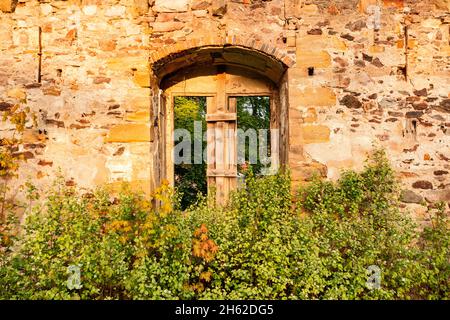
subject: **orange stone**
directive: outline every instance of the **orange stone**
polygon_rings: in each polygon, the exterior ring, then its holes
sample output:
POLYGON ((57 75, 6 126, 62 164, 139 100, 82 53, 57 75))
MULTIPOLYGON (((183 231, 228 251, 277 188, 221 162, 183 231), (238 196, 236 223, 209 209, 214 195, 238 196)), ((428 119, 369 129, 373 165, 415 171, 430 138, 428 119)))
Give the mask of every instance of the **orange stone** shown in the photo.
POLYGON ((129 56, 119 57, 108 59, 107 64, 109 69, 115 71, 125 71, 129 72, 129 71, 134 69, 142 71, 148 71, 149 65, 148 56, 144 55, 145 56, 129 56))
POLYGON ((292 128, 291 132, 292 134, 292 140, 298 143, 302 144, 321 143, 325 143, 330 141, 330 128, 326 126, 322 125, 303 125, 299 128, 292 128))
POLYGON ((150 87, 150 75, 148 72, 142 71, 136 71, 134 74, 133 80, 138 86, 146 88, 150 87))
POLYGON ((116 42, 113 40, 105 40, 101 39, 100 41, 99 39, 99 46, 101 50, 106 51, 112 51, 116 49, 116 42))
POLYGON ((126 116, 126 120, 130 121, 139 122, 149 122, 150 120, 150 112, 146 110, 142 110, 144 111, 139 111, 129 114, 126 116))
POLYGON ((144 142, 153 141, 152 129, 149 124, 128 123, 130 124, 120 124, 112 127, 109 132, 107 138, 106 136, 105 142, 144 142))
POLYGON ((14 88, 7 91, 7 95, 8 97, 23 101, 26 100, 27 96, 26 92, 23 90, 19 88, 14 88))
POLYGON ((413 39, 408 39, 408 49, 413 49, 417 47, 417 40, 413 39))
POLYGON ((17 1, 11 0, 0 0, 0 11, 7 12, 13 12, 17 3, 17 1))
POLYGON ((378 0, 360 0, 359 4, 359 8, 360 12, 365 13, 367 13, 367 8, 371 6, 376 6, 378 4, 378 0))
POLYGON ((314 15, 319 14, 319 9, 317 5, 313 4, 306 4, 300 9, 302 14, 307 15, 314 15))
POLYGON ((336 96, 333 90, 329 88, 325 87, 308 87, 301 91, 291 87, 291 106, 295 108, 296 107, 323 107, 334 106, 336 103, 336 96))
POLYGON ((39 130, 27 129, 25 129, 22 134, 22 141, 23 143, 32 144, 41 142, 46 140, 46 138, 45 134, 40 133, 39 130))
POLYGON ((297 50, 297 67, 302 68, 314 67, 317 68, 325 68, 331 66, 331 58, 328 52, 324 51, 311 51, 297 50))
POLYGON ((309 123, 317 121, 317 113, 315 108, 308 108, 306 115, 304 119, 305 122, 309 123))
POLYGON ((370 47, 370 53, 381 53, 385 51, 385 47, 381 46, 374 45, 370 47))
POLYGON ((126 102, 126 106, 127 110, 132 111, 139 111, 146 110, 150 109, 150 93, 148 93, 148 96, 136 96, 140 93, 135 94, 137 95, 130 95, 126 102))
POLYGON ((404 6, 404 0, 383 0, 383 3, 384 7, 390 7, 403 8, 404 6))

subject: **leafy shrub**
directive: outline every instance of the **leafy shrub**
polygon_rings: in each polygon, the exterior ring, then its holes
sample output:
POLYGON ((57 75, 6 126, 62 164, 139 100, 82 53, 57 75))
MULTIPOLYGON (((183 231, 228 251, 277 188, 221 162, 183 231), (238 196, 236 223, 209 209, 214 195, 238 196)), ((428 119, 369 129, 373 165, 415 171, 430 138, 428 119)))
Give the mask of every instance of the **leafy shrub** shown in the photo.
POLYGON ((377 151, 368 161, 363 172, 346 171, 337 182, 315 180, 302 188, 294 200, 290 189, 291 181, 287 172, 265 177, 255 177, 250 171, 246 176, 246 187, 236 192, 227 207, 216 207, 212 199, 204 197, 185 211, 179 210, 179 197, 167 184, 163 184, 150 199, 125 189, 115 198, 106 190, 99 189, 91 194, 80 195, 74 189, 58 183, 34 209, 25 223, 24 230, 0 257, 0 298, 30 299, 445 299, 449 297, 449 250, 450 238, 448 217, 442 205, 430 210, 432 224, 421 231, 406 214, 399 210, 398 199, 399 187, 383 152, 377 151), (82 288, 72 290, 67 287, 69 265, 80 265, 82 288), (381 288, 372 290, 367 287, 367 268, 373 265, 381 269, 381 288))
MULTIPOLYGON (((206 164, 205 162, 198 163, 198 157, 201 156, 192 152, 190 158, 190 163, 186 163, 176 164, 174 168, 176 190, 180 197, 180 206, 185 209, 196 201, 198 193, 205 195, 207 193, 206 164)), ((175 97, 174 102, 174 125, 175 129, 184 129, 190 134, 191 142, 191 150, 194 150, 196 144, 201 145, 203 151, 206 147, 206 143, 203 139, 203 134, 199 137, 195 135, 194 122, 201 123, 202 132, 206 132, 206 97, 200 97, 175 97)), ((178 142, 184 139, 184 137, 179 139, 178 142)), ((186 150, 182 152, 188 152, 186 150)))

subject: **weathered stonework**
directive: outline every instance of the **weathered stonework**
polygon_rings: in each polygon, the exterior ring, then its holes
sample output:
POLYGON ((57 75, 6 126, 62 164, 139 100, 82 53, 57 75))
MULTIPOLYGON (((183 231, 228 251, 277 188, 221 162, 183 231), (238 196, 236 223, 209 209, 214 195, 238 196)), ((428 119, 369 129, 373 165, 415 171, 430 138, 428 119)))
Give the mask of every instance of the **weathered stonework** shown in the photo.
POLYGON ((1 0, 0 3, 0 11, 7 12, 12 12, 14 11, 17 4, 17 0, 1 0))
MULTIPOLYGON (((28 159, 22 166, 18 183, 30 178, 43 187, 50 182, 60 167, 69 182, 87 188, 104 183, 115 185, 127 180, 149 192, 159 184, 164 174, 160 172, 162 111, 160 105, 161 84, 166 77, 196 64, 212 65, 215 58, 230 65, 243 65, 257 76, 270 79, 279 90, 281 104, 287 113, 283 126, 288 134, 284 162, 290 166, 296 184, 307 182, 314 173, 335 180, 343 168, 361 168, 366 155, 375 145, 384 146, 406 189, 401 198, 414 209, 422 202, 450 201, 450 47, 449 43, 450 1, 444 0, 345 0, 328 1, 270 0, 178 0, 74 1, 0 0, 0 111, 10 110, 17 103, 28 106, 37 116, 38 128, 28 124, 18 151, 28 159), (382 3, 380 20, 376 21, 373 7, 382 3), (42 57, 41 82, 37 84, 39 57, 42 57), (42 56, 39 53, 39 27, 41 31, 42 56)), ((8 135, 11 127, 1 124, 0 135, 8 135)))

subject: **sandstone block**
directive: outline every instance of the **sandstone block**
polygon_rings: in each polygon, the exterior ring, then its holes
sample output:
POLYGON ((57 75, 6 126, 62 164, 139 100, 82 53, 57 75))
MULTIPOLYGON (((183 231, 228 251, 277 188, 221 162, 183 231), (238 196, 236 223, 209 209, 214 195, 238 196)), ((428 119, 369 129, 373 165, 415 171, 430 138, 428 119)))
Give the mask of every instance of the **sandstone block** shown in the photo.
POLYGON ((22 134, 22 142, 26 144, 33 144, 41 142, 46 140, 46 138, 45 134, 41 133, 37 130, 29 129, 25 129, 22 134))
POLYGON ((379 53, 381 53, 385 51, 385 47, 381 46, 374 45, 369 48, 370 53, 374 54, 379 53))
POLYGON ((150 171, 151 163, 149 162, 150 156, 149 148, 148 150, 146 156, 143 156, 133 157, 132 162, 132 174, 131 176, 132 180, 145 180, 150 179, 151 175, 151 169, 150 171))
POLYGON ((92 16, 96 14, 97 10, 97 6, 95 5, 87 5, 82 8, 82 10, 85 15, 92 16))
POLYGON ((116 43, 114 40, 110 39, 99 39, 99 46, 101 50, 106 51, 112 51, 116 49, 116 43))
POLYGON ((327 166, 318 162, 305 162, 298 164, 294 165, 290 165, 291 174, 293 181, 310 181, 314 176, 323 177, 325 178, 327 175, 327 166))
POLYGON ((53 86, 50 87, 44 88, 43 87, 42 91, 44 95, 60 96, 61 92, 61 89, 57 87, 53 86))
POLYGON ((324 51, 309 51, 297 50, 297 66, 300 68, 309 68, 307 67, 324 68, 331 66, 331 58, 328 52, 324 51))
POLYGON ((139 124, 131 123, 129 124, 120 124, 115 126, 111 128, 106 138, 105 142, 143 142, 152 141, 153 138, 151 134, 152 130, 149 124, 139 124))
POLYGON ((148 72, 142 71, 136 71, 134 74, 133 80, 138 86, 146 88, 150 87, 150 76, 148 72))
POLYGON ((188 10, 189 0, 156 0, 153 9, 156 12, 185 12, 188 10))
POLYGON ((146 98, 148 99, 151 95, 152 91, 148 88, 129 88, 126 93, 126 95, 127 99, 140 98, 146 98))
POLYGON ((146 143, 136 143, 129 145, 129 153, 137 157, 134 158, 142 158, 143 155, 148 155, 151 146, 149 142, 144 142, 146 143))
POLYGON ((301 9, 301 13, 307 15, 314 15, 319 14, 319 9, 317 5, 313 4, 307 4, 309 5, 304 5, 301 9))
POLYGON ((0 0, 0 10, 4 12, 12 12, 14 11, 17 4, 17 0, 0 0))
POLYGON ((212 3, 212 8, 211 6, 212 13, 215 17, 216 16, 222 17, 226 13, 227 9, 227 1, 225 0, 213 0, 212 3))
POLYGON ((208 8, 211 4, 211 1, 209 0, 194 0, 191 6, 191 9, 194 10, 204 10, 208 8))
POLYGON ((42 15, 46 16, 52 13, 53 12, 53 8, 50 4, 46 3, 44 3, 40 5, 40 7, 42 15))
POLYGON ((442 23, 440 19, 439 19, 430 18, 423 21, 422 21, 421 25, 426 28, 439 28, 442 24, 442 23))
POLYGON ((194 16, 198 18, 203 18, 207 16, 208 12, 207 10, 195 10, 197 11, 193 11, 194 16))
POLYGON ((141 122, 148 123, 150 120, 151 115, 149 111, 143 110, 145 111, 139 111, 129 114, 126 116, 126 120, 131 121, 137 122, 141 122))
POLYGON ((383 6, 386 7, 403 8, 404 6, 404 0, 383 0, 383 6))
POLYGON ((301 13, 302 5, 303 0, 285 0, 285 10, 286 18, 298 17, 299 18, 301 17, 301 13))
POLYGON ((8 48, 12 43, 13 39, 12 26, 9 24, 5 22, 1 21, 0 24, 0 30, 2 30, 0 33, 0 49, 8 48))
POLYGON ((126 102, 126 109, 130 111, 136 111, 145 110, 150 108, 150 100, 149 95, 147 96, 143 96, 139 97, 135 96, 131 96, 126 102))
POLYGON ((133 69, 144 71, 149 69, 148 56, 128 56, 126 57, 120 57, 112 58, 107 61, 107 65, 110 70, 117 71, 124 71, 128 72, 133 69))
POLYGON ((434 3, 438 9, 450 11, 450 0, 433 0, 434 3))
POLYGON ((170 32, 182 29, 184 27, 184 23, 180 22, 176 22, 174 21, 172 22, 155 22, 153 25, 153 31, 156 32, 170 32))
POLYGON ((306 157, 304 153, 304 149, 303 145, 296 145, 290 144, 289 147, 289 163, 293 165, 297 163, 303 162, 306 161, 306 157))
POLYGON ((142 15, 147 13, 149 9, 149 1, 147 0, 134 0, 134 6, 133 6, 135 10, 138 15, 142 15))
POLYGON ((319 107, 334 106, 336 103, 336 96, 334 92, 331 88, 323 87, 308 87, 301 91, 291 87, 291 106, 296 107, 319 107))
POLYGON ((317 113, 315 108, 308 108, 308 109, 305 115, 304 120, 307 123, 309 123, 317 121, 318 118, 317 113))
POLYGON ((295 47, 296 45, 296 32, 293 30, 288 30, 286 34, 286 45, 289 47, 295 47))
POLYGON ((7 91, 7 96, 11 98, 13 98, 19 100, 26 100, 27 96, 25 91, 19 88, 14 88, 7 91))
POLYGON ((112 6, 107 8, 105 12, 105 16, 108 17, 124 17, 124 16, 126 12, 126 8, 125 6, 117 5, 116 6, 112 6))
POLYGON ((296 43, 298 51, 319 51, 323 50, 336 51, 343 52, 347 50, 347 46, 345 43, 345 41, 335 35, 329 36, 331 35, 313 35, 310 34, 302 36, 297 36, 296 43))
POLYGON ((299 143, 300 144, 323 143, 330 141, 330 128, 326 126, 322 125, 304 125, 298 128, 291 128, 292 136, 292 140, 295 144, 299 143))

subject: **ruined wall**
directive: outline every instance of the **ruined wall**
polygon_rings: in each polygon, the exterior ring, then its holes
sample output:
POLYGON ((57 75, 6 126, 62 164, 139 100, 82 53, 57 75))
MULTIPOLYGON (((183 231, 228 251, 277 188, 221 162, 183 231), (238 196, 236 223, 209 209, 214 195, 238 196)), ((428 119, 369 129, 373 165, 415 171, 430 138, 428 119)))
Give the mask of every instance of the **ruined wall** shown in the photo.
POLYGON ((0 13, 0 100, 14 105, 22 100, 38 115, 38 128, 24 131, 24 144, 19 147, 18 153, 25 153, 27 160, 22 166, 21 177, 43 185, 54 179, 56 173, 60 167, 68 184, 76 184, 82 187, 90 187, 96 184, 126 180, 149 183, 150 177, 150 166, 148 154, 151 142, 150 119, 150 93, 148 76, 149 38, 151 30, 144 12, 131 1, 86 1, 81 4, 73 1, 28 1, 19 2, 13 13, 0 13), (42 82, 37 84, 39 26, 42 31, 42 82))
MULTIPOLYGON (((269 53, 289 66, 282 85, 289 108, 289 164, 296 182, 308 180, 314 171, 334 180, 342 168, 360 168, 367 152, 377 144, 385 147, 408 192, 403 196, 406 203, 450 201, 450 125, 449 0, 406 1, 395 0, 339 0, 334 1, 278 0, 120 0, 18 1, 0 0, 0 108, 3 112, 16 103, 26 104, 37 114, 38 127, 25 130, 23 145, 17 146, 17 153, 26 156, 20 174, 20 180, 30 179, 38 185, 50 183, 60 167, 68 183, 88 188, 97 184, 130 181, 149 190, 157 185, 158 131, 157 81, 151 77, 153 64, 174 53, 204 45, 240 45, 269 53), (38 84, 39 28, 41 28, 42 58, 41 82, 38 84), (378 20, 375 4, 381 9, 378 20)), ((2 124, 1 135, 8 135, 12 128, 2 124)), ((411 204, 419 216, 423 210, 420 206, 411 204)))

